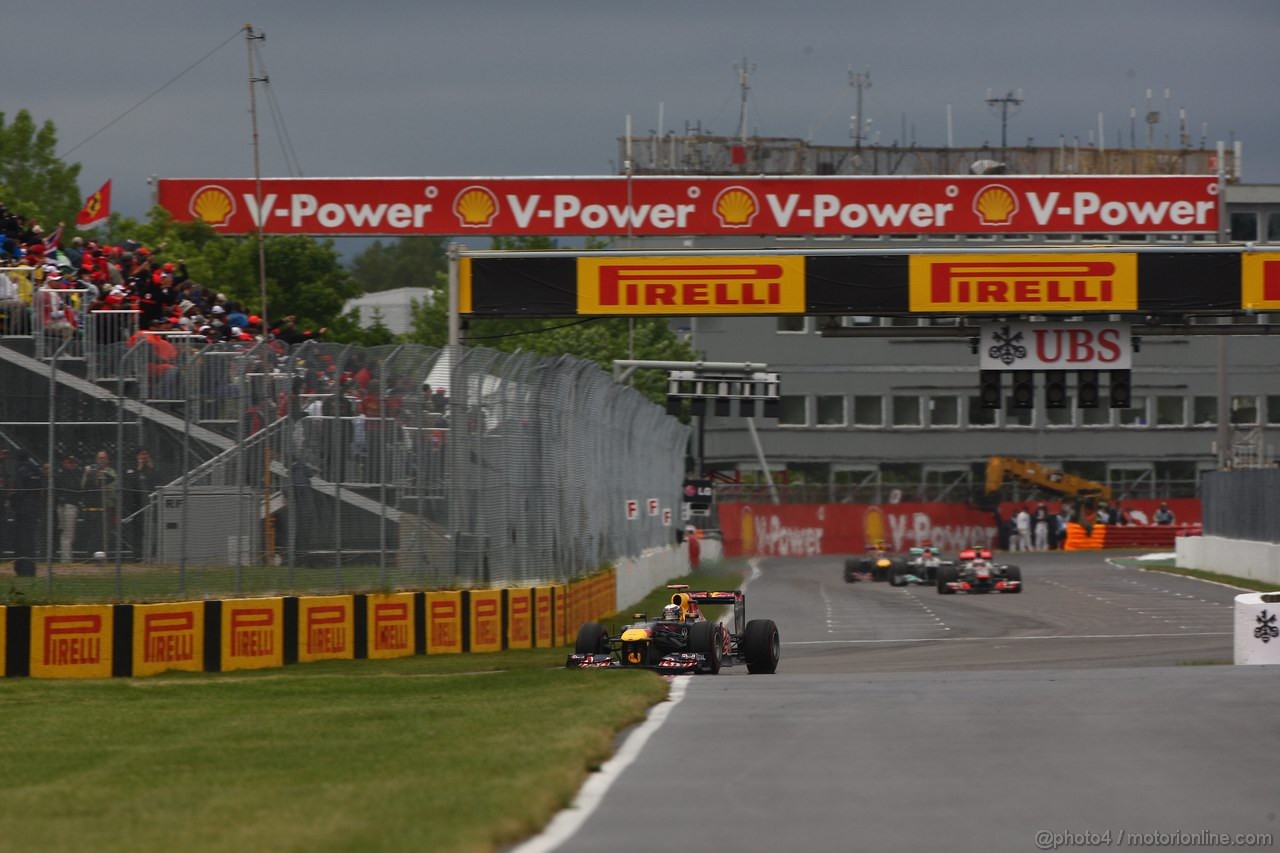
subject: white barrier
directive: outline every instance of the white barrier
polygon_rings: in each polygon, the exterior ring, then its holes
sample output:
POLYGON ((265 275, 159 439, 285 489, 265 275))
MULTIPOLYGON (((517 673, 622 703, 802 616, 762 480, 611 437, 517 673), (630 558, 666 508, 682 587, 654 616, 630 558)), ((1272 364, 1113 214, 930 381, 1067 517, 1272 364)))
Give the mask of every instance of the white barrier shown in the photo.
POLYGON ((1245 540, 1236 540, 1213 536, 1178 537, 1175 543, 1178 567, 1211 571, 1260 581, 1280 587, 1280 544, 1245 540))
POLYGON ((1234 663, 1238 665, 1280 665, 1280 593, 1249 593, 1236 596, 1234 611, 1234 663))
POLYGON ((670 579, 687 574, 689 570, 687 546, 683 545, 650 549, 643 552, 639 557, 618 559, 615 564, 617 597, 615 610, 624 610, 645 597, 650 592, 670 579))
MULTIPOLYGON (((655 588, 665 584, 668 580, 690 573, 687 544, 677 546, 649 549, 636 558, 622 558, 615 562, 617 597, 615 610, 624 610, 645 597, 655 588)), ((723 544, 719 539, 705 538, 700 540, 700 562, 704 567, 709 563, 718 562, 723 556, 723 544)))

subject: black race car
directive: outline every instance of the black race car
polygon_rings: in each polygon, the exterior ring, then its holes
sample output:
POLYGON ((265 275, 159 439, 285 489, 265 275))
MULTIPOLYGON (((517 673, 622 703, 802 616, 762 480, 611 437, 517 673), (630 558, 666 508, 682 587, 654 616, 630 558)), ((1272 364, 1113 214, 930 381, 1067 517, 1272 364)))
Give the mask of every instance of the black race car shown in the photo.
POLYGON ((865 555, 847 558, 844 567, 844 580, 848 583, 867 581, 881 582, 888 581, 896 574, 906 570, 906 562, 900 555, 894 555, 888 547, 882 543, 875 543, 867 546, 867 551, 865 555))
POLYGON ((635 621, 614 637, 599 623, 586 623, 579 629, 574 652, 567 657, 566 667, 583 669, 606 668, 646 668, 672 674, 717 674, 723 666, 745 663, 749 673, 774 673, 780 659, 780 638, 775 622, 763 619, 745 621, 745 597, 743 591, 689 592, 686 584, 668 586, 675 591, 660 617, 653 619, 642 613, 635 614, 635 621), (731 632, 724 624, 708 621, 699 606, 723 606, 734 608, 734 626, 731 632))
POLYGON ((1015 594, 1022 592, 1022 582, 1020 566, 993 563, 991 551, 985 548, 973 548, 960 552, 957 565, 938 568, 936 584, 938 594, 953 594, 957 592, 976 593, 994 592, 1015 594))

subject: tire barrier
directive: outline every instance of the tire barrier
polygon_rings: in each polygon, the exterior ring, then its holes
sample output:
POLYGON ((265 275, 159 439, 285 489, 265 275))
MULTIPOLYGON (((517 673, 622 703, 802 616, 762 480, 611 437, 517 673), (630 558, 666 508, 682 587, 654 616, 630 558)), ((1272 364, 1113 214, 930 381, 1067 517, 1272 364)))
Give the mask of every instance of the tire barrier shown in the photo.
POLYGON ((170 671, 219 672, 268 668, 333 659, 383 659, 422 654, 480 653, 567 645, 577 626, 616 611, 616 578, 613 568, 566 584, 504 589, 272 597, 142 604, 0 606, 0 676, 50 678, 143 677, 170 671))
POLYGON ((1172 549, 1179 537, 1201 534, 1200 524, 1167 525, 1093 525, 1089 528, 1078 523, 1069 523, 1067 527, 1067 534, 1064 544, 1064 550, 1094 550, 1114 548, 1147 548, 1172 549))

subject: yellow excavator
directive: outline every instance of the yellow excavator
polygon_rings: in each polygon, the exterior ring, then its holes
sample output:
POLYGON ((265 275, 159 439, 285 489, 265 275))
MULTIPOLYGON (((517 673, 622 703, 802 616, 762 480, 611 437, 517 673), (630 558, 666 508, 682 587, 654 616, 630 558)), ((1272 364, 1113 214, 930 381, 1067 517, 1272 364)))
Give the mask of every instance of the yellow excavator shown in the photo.
POLYGON ((999 492, 1006 476, 1013 478, 1027 484, 1071 498, 1095 498, 1107 501, 1112 500, 1112 491, 1109 486, 1055 469, 1035 462, 1009 457, 994 456, 989 458, 986 470, 985 491, 987 495, 999 492))

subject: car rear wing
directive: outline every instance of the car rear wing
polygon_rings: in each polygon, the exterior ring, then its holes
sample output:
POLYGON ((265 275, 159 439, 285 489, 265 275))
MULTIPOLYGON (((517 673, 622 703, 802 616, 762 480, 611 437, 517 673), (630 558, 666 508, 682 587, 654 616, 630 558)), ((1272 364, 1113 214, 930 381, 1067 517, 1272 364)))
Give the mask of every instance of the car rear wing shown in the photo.
POLYGON ((745 594, 740 590, 732 591, 692 591, 687 593, 691 601, 700 606, 732 606, 734 610, 734 634, 741 634, 745 627, 745 594))

